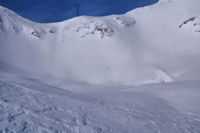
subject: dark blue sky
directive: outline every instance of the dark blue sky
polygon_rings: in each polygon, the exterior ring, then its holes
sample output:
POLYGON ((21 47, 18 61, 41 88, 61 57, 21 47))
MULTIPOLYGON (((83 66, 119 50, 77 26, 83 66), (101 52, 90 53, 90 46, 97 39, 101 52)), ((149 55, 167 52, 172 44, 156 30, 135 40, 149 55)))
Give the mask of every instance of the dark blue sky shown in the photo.
POLYGON ((115 14, 121 14, 133 9, 143 6, 152 4, 157 2, 159 0, 0 0, 0 5, 1 5, 10 9, 14 11, 20 15, 31 20, 38 22, 55 22, 65 20, 71 18, 75 16, 75 12, 74 3, 78 2, 79 3, 81 4, 80 13, 82 15, 97 16, 101 16, 115 14))

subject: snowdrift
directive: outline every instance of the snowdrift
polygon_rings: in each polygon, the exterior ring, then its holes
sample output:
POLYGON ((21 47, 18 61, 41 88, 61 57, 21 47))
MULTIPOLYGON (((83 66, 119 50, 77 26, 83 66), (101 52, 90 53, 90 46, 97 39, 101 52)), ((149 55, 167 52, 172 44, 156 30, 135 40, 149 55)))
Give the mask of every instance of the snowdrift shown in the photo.
MULTIPOLYGON (((4 7, 0 6, 0 66, 8 65, 27 73, 36 76, 49 76, 63 79, 67 79, 95 84, 112 84, 135 85, 150 83, 159 83, 172 82, 175 80, 196 79, 200 79, 200 14, 199 10, 200 6, 200 1, 194 0, 184 0, 180 1, 172 0, 160 0, 157 4, 137 9, 129 12, 123 15, 115 15, 103 17, 95 17, 83 16, 64 21, 63 22, 42 24, 33 22, 21 17, 8 9, 4 7)), ((2 71, 4 67, 0 67, 2 71)))

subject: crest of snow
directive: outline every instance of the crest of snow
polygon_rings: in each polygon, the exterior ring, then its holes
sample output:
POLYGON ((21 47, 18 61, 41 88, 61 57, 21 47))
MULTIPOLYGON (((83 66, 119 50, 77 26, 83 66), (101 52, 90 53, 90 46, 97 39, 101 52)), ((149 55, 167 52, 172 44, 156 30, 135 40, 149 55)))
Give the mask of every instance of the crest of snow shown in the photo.
POLYGON ((91 83, 106 84, 125 84, 129 85, 160 82, 171 82, 181 76, 173 76, 177 74, 182 75, 191 71, 191 67, 199 65, 196 60, 199 60, 199 27, 199 12, 197 12, 199 2, 194 0, 192 2, 188 0, 179 1, 171 0, 163 0, 154 5, 134 10, 123 15, 115 15, 104 17, 91 17, 83 16, 57 23, 42 24, 29 21, 19 16, 13 12, 3 7, 0 7, 0 39, 1 43, 0 48, 0 60, 10 65, 37 75, 48 75, 91 83), (179 26, 192 17, 195 17, 194 21, 185 24, 179 28, 179 26), (187 67, 188 63, 192 65, 187 67), (152 66, 158 66, 158 69, 152 66))

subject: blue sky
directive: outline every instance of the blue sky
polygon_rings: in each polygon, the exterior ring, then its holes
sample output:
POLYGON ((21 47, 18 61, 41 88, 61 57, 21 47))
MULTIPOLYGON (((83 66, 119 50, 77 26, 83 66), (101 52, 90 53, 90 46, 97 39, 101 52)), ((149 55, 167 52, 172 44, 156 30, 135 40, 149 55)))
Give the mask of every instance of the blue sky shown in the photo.
POLYGON ((10 9, 16 12, 20 15, 31 20, 38 22, 53 22, 62 21, 70 18, 75 17, 75 11, 74 4, 78 2, 79 3, 81 4, 80 13, 81 15, 98 16, 102 16, 114 14, 121 14, 133 9, 143 6, 152 4, 157 2, 159 0, 0 0, 0 5, 1 5, 10 9))

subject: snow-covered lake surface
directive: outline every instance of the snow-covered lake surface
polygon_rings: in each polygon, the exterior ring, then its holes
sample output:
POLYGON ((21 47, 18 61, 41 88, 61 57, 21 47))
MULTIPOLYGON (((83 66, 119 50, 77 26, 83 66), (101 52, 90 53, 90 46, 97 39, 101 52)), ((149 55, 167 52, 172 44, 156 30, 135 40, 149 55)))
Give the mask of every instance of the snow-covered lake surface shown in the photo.
POLYGON ((36 23, 21 17, 12 11, 4 7, 0 6, 0 133, 200 133, 200 31, 200 1, 196 0, 184 0, 180 1, 172 0, 160 0, 158 3, 131 11, 123 15, 114 15, 103 17, 95 17, 83 16, 56 23, 36 23))

